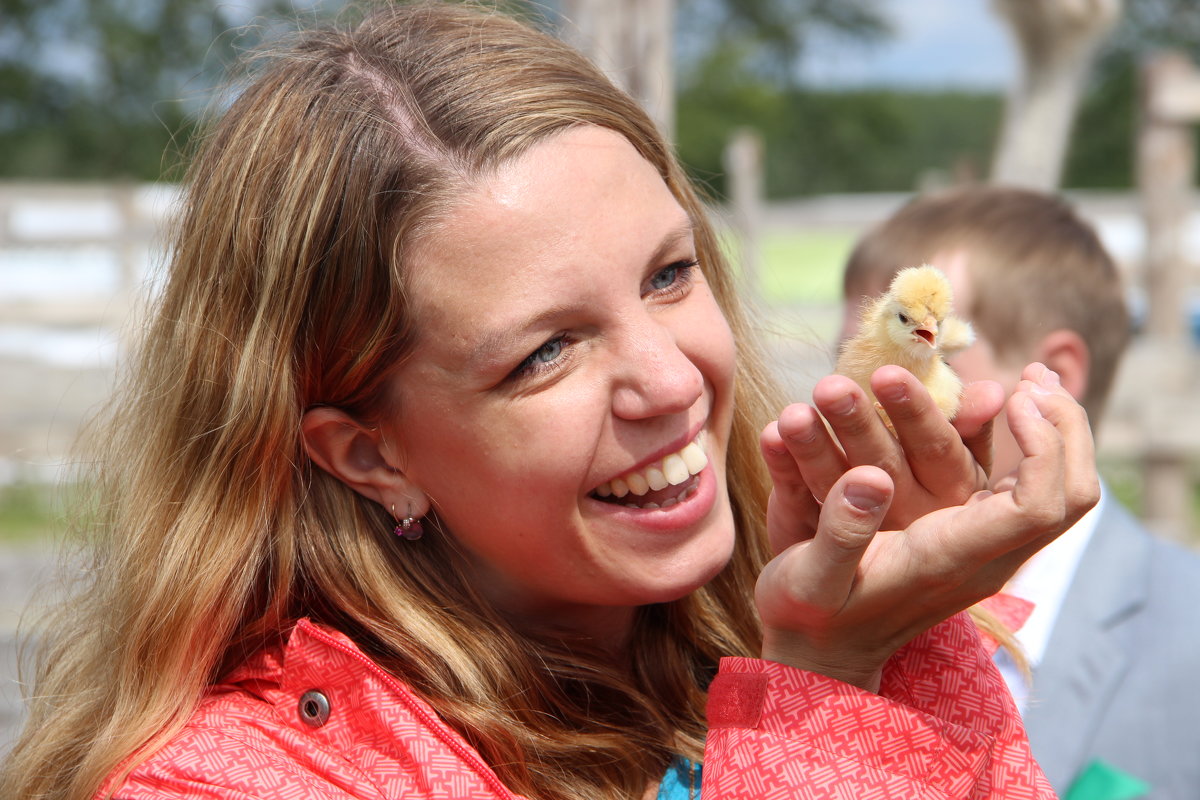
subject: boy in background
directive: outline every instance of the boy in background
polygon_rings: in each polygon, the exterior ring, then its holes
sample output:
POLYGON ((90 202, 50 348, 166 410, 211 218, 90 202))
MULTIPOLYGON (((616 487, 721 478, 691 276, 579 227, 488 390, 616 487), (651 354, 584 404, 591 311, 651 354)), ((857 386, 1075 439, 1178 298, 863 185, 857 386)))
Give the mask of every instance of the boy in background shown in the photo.
MULTIPOLYGON (((1200 667, 1200 556, 1154 537, 1104 489, 1100 503, 1080 522, 1031 559, 1004 590, 1034 603, 1033 612, 1016 636, 1033 669, 1030 682, 1000 649, 995 656, 1023 716, 1035 755, 1057 792, 1065 797, 1072 788, 1089 797, 1088 786, 1118 786, 1117 797, 1200 798, 1200 694, 1192 686, 1200 667)), ((947 274, 953 287, 955 313, 973 324, 977 342, 948 360, 964 381, 995 380, 1011 394, 1024 365, 1038 360, 1060 375, 1063 386, 1086 408, 1094 431, 1101 420, 1121 357, 1130 339, 1130 323, 1118 270, 1094 231, 1061 198, 1021 189, 975 185, 916 198, 860 239, 848 260, 843 278, 843 340, 854 333, 862 300, 884 293, 897 270, 930 262, 947 274)), ((1002 416, 996 421, 993 482, 1000 482, 1014 469, 1020 454, 1002 416)))

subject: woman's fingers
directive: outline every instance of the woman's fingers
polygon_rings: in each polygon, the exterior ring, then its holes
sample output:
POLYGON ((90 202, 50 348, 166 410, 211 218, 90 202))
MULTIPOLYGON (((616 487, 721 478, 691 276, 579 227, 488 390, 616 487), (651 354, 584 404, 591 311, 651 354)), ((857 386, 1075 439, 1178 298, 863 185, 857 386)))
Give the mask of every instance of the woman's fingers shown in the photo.
POLYGON ((1023 506, 1039 487, 1033 485, 1039 480, 1056 479, 1061 492, 1063 518, 1071 525, 1099 500, 1099 482, 1095 462, 1094 444, 1085 410, 1060 386, 1056 373, 1035 362, 1022 372, 1023 378, 1009 406, 1009 426, 1025 457, 1019 467, 1012 490, 1023 506), (1054 453, 1056 470, 1052 472, 1048 463, 1048 453, 1054 453))
POLYGON ((785 408, 778 421, 779 434, 798 467, 807 486, 818 501, 823 502, 827 493, 847 469, 846 457, 838 443, 834 441, 821 416, 811 405, 796 403, 785 408))
POLYGON ((878 468, 864 466, 851 469, 832 489, 821 511, 815 537, 793 547, 766 567, 760 580, 760 593, 767 605, 759 607, 766 619, 785 624, 799 614, 833 615, 841 611, 854 585, 862 557, 877 531, 892 498, 893 485, 889 476, 878 468))
POLYGON ((1100 494, 1091 435, 1083 409, 1057 384, 1057 376, 1037 363, 1026 368, 1025 377, 1006 406, 1010 428, 1024 455, 1013 478, 1005 483, 1006 488, 962 509, 956 526, 971 533, 956 539, 964 548, 963 557, 979 559, 995 559, 997 570, 1012 570, 1072 524, 1097 502, 1100 494))
MULTIPOLYGON (((961 503, 985 483, 986 475, 954 427, 949 424, 935 404, 926 387, 909 372, 897 366, 889 365, 877 369, 871 380, 872 389, 891 418, 905 458, 916 482, 931 489, 943 506, 961 503)), ((989 409, 979 407, 979 398, 973 395, 971 413, 976 415, 989 409)), ((991 416, 1000 410, 996 404, 991 416)), ((983 422, 975 422, 977 428, 983 422)))
POLYGON ((819 470, 811 469, 804 456, 796 452, 803 476, 819 499, 845 468, 857 465, 876 465, 892 475, 898 497, 884 523, 887 528, 902 528, 921 515, 935 509, 962 503, 976 490, 986 485, 987 474, 978 459, 990 460, 990 440, 987 428, 988 415, 997 413, 1003 400, 1000 386, 984 386, 971 390, 964 428, 974 437, 968 447, 956 429, 947 422, 924 386, 908 370, 889 364, 875 371, 870 387, 893 424, 895 435, 887 429, 870 397, 851 379, 838 375, 826 376, 813 387, 813 401, 837 438, 827 449, 844 453, 839 465, 832 457, 819 470))
POLYGON ((772 480, 773 488, 768 502, 767 517, 768 531, 772 552, 777 554, 793 544, 811 537, 817 526, 820 504, 806 482, 798 464, 780 428, 780 422, 771 422, 760 434, 760 448, 772 480))
MULTIPOLYGON (((899 475, 905 458, 900 446, 881 419, 874 404, 860 386, 848 377, 834 374, 821 379, 813 388, 813 401, 832 429, 849 465, 872 464, 881 467, 893 475, 899 475)), ((827 485, 831 487, 841 473, 837 473, 827 485)))

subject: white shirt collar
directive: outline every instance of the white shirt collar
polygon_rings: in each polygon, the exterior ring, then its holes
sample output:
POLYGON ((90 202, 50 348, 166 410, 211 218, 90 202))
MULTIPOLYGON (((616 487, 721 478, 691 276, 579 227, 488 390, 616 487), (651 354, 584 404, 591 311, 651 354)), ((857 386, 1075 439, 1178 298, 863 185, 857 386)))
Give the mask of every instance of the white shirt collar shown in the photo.
MULTIPOLYGON (((1031 669, 1035 670, 1044 657, 1054 625, 1082 556, 1095 530, 1107 498, 1107 491, 1102 482, 1100 501, 1074 525, 1029 559, 1006 585, 1004 591, 1032 602, 1034 606, 1028 620, 1014 634, 1028 660, 1031 669)), ((1024 712, 1029 700, 1029 687, 1025 678, 1002 647, 996 654, 996 662, 1016 702, 1019 711, 1024 712)))
POLYGON ((1010 580, 1004 591, 1030 601, 1034 607, 1027 621, 1015 634, 1033 667, 1037 667, 1043 657, 1055 622, 1084 551, 1094 532, 1104 505, 1107 501, 1102 487, 1100 501, 1073 526, 1029 559, 1010 580))

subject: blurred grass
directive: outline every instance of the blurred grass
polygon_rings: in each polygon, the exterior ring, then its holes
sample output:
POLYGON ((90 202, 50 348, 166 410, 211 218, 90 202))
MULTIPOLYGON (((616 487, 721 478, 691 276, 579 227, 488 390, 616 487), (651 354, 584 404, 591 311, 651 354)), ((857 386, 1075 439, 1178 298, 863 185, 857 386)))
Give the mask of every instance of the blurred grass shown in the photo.
POLYGON ((798 305, 840 305, 842 268, 855 240, 855 233, 848 231, 806 231, 794 233, 769 232, 763 236, 761 247, 762 264, 760 282, 764 298, 770 304, 787 306, 798 305))
MULTIPOLYGON (((26 482, 0 487, 0 546, 29 546, 55 543, 64 535, 66 518, 60 497, 63 491, 60 487, 26 482)), ((1099 470, 1114 497, 1134 513, 1140 514, 1142 507, 1142 489, 1139 463, 1131 459, 1102 456, 1099 461, 1099 470)), ((1193 494, 1193 520, 1200 520, 1200 485, 1193 494)))
POLYGON ((28 482, 19 482, 5 486, 0 486, 0 545, 29 546, 54 543, 62 537, 65 524, 63 511, 58 498, 58 486, 28 482))

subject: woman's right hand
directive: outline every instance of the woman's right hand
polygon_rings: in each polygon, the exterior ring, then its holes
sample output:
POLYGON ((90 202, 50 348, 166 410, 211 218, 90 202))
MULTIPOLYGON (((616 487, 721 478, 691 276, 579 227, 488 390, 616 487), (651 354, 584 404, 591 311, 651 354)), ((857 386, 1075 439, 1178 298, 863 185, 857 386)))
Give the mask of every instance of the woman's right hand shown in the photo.
MULTIPOLYGON (((1098 501, 1099 493, 1090 428, 1082 408, 1058 384, 1056 375, 1038 363, 1025 368, 1022 382, 1007 404, 1009 425, 1024 455, 1010 489, 979 492, 962 504, 927 513, 900 531, 879 531, 896 488, 887 471, 868 465, 848 469, 827 493, 811 538, 806 520, 795 519, 796 540, 787 543, 786 519, 773 518, 772 541, 781 552, 762 572, 755 595, 764 626, 763 658, 813 671, 876 691, 885 661, 903 645, 928 628, 999 590, 1026 559, 1070 526, 1098 501)), ((782 485, 777 479, 774 492, 807 491, 803 485, 782 485)))

